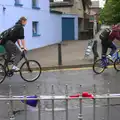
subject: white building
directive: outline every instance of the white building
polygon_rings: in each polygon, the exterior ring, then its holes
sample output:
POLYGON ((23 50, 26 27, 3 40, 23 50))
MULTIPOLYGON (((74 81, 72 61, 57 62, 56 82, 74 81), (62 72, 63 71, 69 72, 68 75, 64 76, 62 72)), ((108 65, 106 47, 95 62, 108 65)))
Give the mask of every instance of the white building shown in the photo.
MULTIPOLYGON (((49 0, 0 0, 0 32, 14 25, 21 16, 25 16, 28 20, 28 24, 25 27, 25 36, 27 47, 28 49, 32 49, 45 46, 48 45, 58 43, 62 41, 62 27, 61 18, 62 16, 65 17, 65 15, 50 13, 49 6, 49 0)), ((77 29, 75 29, 75 39, 77 39, 77 29)), ((77 21, 76 22, 77 24, 77 21)))

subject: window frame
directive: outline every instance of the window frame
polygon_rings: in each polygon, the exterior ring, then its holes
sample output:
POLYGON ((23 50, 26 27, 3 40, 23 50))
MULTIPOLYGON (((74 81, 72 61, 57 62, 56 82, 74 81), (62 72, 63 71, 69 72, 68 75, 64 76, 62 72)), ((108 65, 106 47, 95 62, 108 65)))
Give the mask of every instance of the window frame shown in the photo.
POLYGON ((39 4, 39 0, 35 0, 36 1, 34 6, 33 2, 34 0, 32 0, 32 8, 35 9, 39 10, 40 9, 39 4))
POLYGON ((33 37, 40 36, 39 31, 39 22, 37 21, 32 21, 32 33, 33 37), (34 29, 35 29, 36 32, 34 32, 34 29), (34 28, 34 27, 35 27, 36 28, 34 28))
POLYGON ((17 6, 22 7, 23 5, 22 3, 21 5, 21 0, 15 0, 15 1, 14 5, 17 6))

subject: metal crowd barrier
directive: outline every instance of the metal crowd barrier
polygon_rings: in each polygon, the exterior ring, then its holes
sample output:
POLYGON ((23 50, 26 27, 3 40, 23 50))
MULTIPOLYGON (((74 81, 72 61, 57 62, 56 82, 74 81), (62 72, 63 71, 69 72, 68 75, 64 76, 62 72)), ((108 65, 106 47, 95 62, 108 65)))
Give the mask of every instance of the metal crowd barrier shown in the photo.
MULTIPOLYGON (((47 100, 51 101, 52 109, 51 107, 52 111, 51 109, 52 117, 51 115, 52 120, 55 120, 55 101, 62 100, 66 101, 65 102, 65 116, 66 114, 65 120, 69 120, 69 111, 68 104, 69 100, 78 100, 79 104, 79 107, 78 120, 84 120, 83 115, 83 104, 82 100, 89 99, 91 98, 87 97, 77 96, 70 97, 68 94, 68 87, 66 84, 65 91, 65 95, 61 96, 60 95, 58 96, 55 95, 54 86, 52 85, 51 95, 47 96, 43 95, 40 95, 40 87, 38 84, 37 88, 38 92, 36 93, 38 97, 36 98, 27 98, 26 95, 26 86, 24 86, 24 96, 22 98, 18 96, 13 96, 12 93, 11 87, 13 86, 9 86, 10 90, 9 88, 9 96, 4 96, 0 97, 0 102, 3 101, 7 101, 8 108, 8 112, 9 120, 16 120, 14 115, 13 112, 14 114, 13 105, 14 101, 19 101, 23 100, 24 102, 24 111, 25 113, 24 120, 28 120, 27 117, 27 106, 26 102, 29 100, 37 100, 38 102, 38 106, 37 104, 38 110, 38 120, 42 120, 41 117, 41 105, 42 107, 41 101, 43 101, 47 100)), ((107 102, 107 120, 110 120, 110 99, 117 99, 119 98, 120 100, 120 96, 119 94, 113 95, 109 93, 109 89, 108 88, 108 93, 103 95, 97 95, 96 92, 96 85, 94 85, 93 88, 94 88, 93 91, 94 98, 90 100, 94 101, 93 102, 93 120, 97 120, 96 115, 96 103, 97 99, 105 99, 107 102)), ((82 93, 83 92, 79 92, 80 96, 82 93)), ((81 90, 81 86, 80 84, 80 88, 81 90)))

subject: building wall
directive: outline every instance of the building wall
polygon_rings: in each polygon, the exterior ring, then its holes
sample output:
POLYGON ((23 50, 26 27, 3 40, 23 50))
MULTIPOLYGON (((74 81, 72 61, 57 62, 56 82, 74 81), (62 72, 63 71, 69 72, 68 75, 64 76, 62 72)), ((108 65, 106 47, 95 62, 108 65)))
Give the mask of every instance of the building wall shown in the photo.
POLYGON ((90 10, 96 12, 94 13, 99 14, 101 9, 102 8, 90 8, 90 10))
POLYGON ((72 11, 73 13, 78 15, 78 17, 83 18, 84 18, 84 12, 83 7, 82 0, 74 0, 74 6, 72 7, 72 11))
POLYGON ((0 32, 1 32, 6 29, 14 25, 15 22, 22 16, 23 16, 27 17, 28 21, 28 23, 25 27, 25 36, 27 47, 28 49, 32 49, 45 46, 48 45, 60 42, 62 40, 61 36, 61 15, 51 14, 49 11, 49 0, 40 0, 39 3, 40 10, 32 9, 32 0, 21 0, 21 2, 23 5, 23 7, 18 7, 14 6, 14 0, 1 0, 0 3, 0 32), (38 21, 39 23, 39 29, 38 29, 40 36, 33 37, 32 34, 32 21, 38 21), (6 8, 4 12, 3 10, 3 6, 4 7, 6 8))
POLYGON ((60 11, 67 14, 75 14, 76 15, 77 13, 78 17, 83 18, 84 18, 84 16, 83 11, 84 13, 83 8, 82 0, 74 0, 74 5, 71 7, 60 7, 52 8, 52 10, 55 10, 60 11))

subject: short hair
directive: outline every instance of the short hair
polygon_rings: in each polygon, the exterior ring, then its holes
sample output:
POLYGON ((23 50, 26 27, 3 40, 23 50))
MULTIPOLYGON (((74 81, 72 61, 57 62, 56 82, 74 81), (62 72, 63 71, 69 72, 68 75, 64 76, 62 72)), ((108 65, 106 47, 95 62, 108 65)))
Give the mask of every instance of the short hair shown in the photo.
POLYGON ((27 18, 23 16, 23 17, 20 18, 20 21, 24 20, 25 22, 27 19, 27 18))

